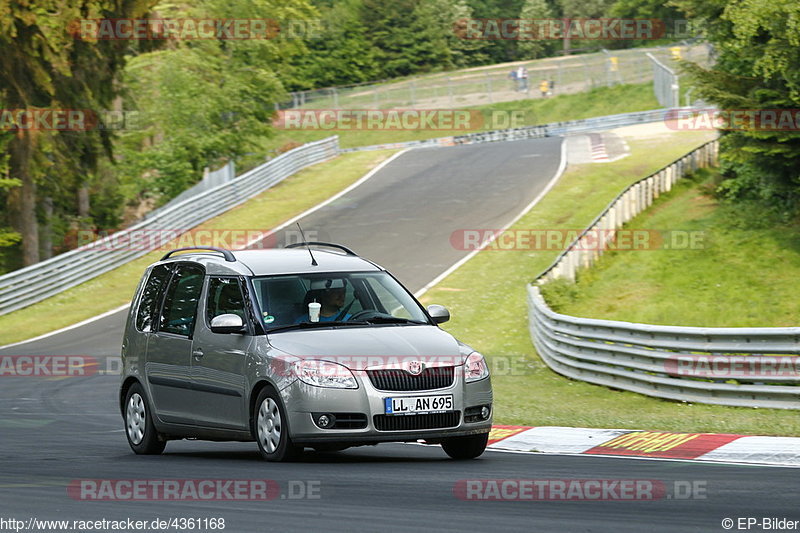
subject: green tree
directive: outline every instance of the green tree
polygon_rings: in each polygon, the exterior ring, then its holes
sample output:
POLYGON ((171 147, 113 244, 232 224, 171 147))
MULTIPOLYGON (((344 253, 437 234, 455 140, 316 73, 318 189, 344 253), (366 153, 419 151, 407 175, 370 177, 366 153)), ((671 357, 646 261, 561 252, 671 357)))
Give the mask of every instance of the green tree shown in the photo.
MULTIPOLYGON (((8 178, 8 155, 6 152, 6 148, 11 139, 11 135, 7 133, 0 131, 0 203, 5 204, 7 194, 9 190, 19 187, 21 184, 18 180, 8 178)), ((10 222, 7 216, 7 212, 3 212, 0 216, 0 258, 4 249, 18 244, 21 238, 20 234, 9 227, 10 222)), ((0 110, 5 108, 2 99, 0 99, 0 110)), ((7 269, 0 266, 0 271, 7 269)))
MULTIPOLYGON (((520 18, 525 0, 466 0, 472 11, 472 17, 480 19, 520 18)), ((513 40, 499 39, 483 41, 485 45, 481 50, 481 54, 489 58, 487 63, 495 63, 519 60, 519 53, 518 46, 521 41, 513 40)))
POLYGON ((449 51, 449 67, 462 67, 488 63, 489 57, 485 52, 487 41, 480 40, 464 39, 462 31, 458 31, 459 25, 465 21, 473 18, 473 12, 466 0, 426 0, 420 4, 419 8, 425 19, 433 22, 444 39, 445 45, 449 51))
MULTIPOLYGON (((716 61, 712 67, 705 68, 697 64, 685 63, 683 67, 693 78, 699 95, 723 110, 748 110, 785 109, 794 112, 800 107, 800 4, 749 0, 732 3, 721 0, 681 0, 674 3, 704 29, 708 39, 714 46, 716 61)), ((721 160, 724 178, 719 191, 730 199, 758 203, 764 208, 786 217, 796 215, 800 209, 800 134, 795 130, 767 130, 759 128, 747 129, 728 130, 721 138, 721 160)))
MULTIPOLYGON (((659 21, 663 24, 664 32, 661 41, 689 37, 688 31, 689 29, 683 16, 677 8, 663 0, 616 0, 611 9, 611 14, 615 17, 634 19, 649 19, 659 21)), ((607 48, 619 48, 637 46, 648 46, 654 44, 654 40, 627 40, 607 43, 607 48)))
POLYGON ((382 0, 363 0, 361 18, 366 29, 366 37, 375 49, 381 77, 398 77, 442 68, 451 65, 451 53, 447 45, 447 39, 434 13, 425 7, 425 0, 399 0, 392 2, 386 2, 382 0))
MULTIPOLYGON (((205 166, 215 167, 257 149, 259 141, 270 135, 275 103, 286 98, 285 85, 298 85, 301 70, 293 64, 306 52, 305 35, 291 35, 272 39, 171 41, 168 48, 139 55, 128 62, 124 79, 128 107, 137 112, 135 124, 121 135, 122 187, 140 201, 147 194, 162 204, 198 181, 205 166)), ((163 18, 176 17, 239 19, 271 18, 288 28, 288 22, 310 20, 316 14, 311 5, 303 0, 284 2, 260 0, 245 4, 230 4, 222 0, 208 0, 194 5, 191 9, 175 6, 157 12, 163 18)))
MULTIPOLYGON (((609 18, 611 15, 611 10, 614 0, 557 0, 561 18, 570 19, 603 18, 609 18)), ((564 53, 569 53, 570 49, 583 47, 592 48, 596 48, 601 45, 597 40, 589 41, 581 39, 576 40, 572 38, 568 31, 562 40, 564 53)))
MULTIPOLYGON (((518 45, 520 58, 527 59, 532 59, 552 55, 557 47, 558 42, 550 39, 541 39, 537 40, 521 40, 518 45)), ((553 18, 553 12, 550 6, 546 0, 526 0, 522 8, 520 18, 525 19, 548 19, 553 18)))
POLYGON ((331 5, 320 6, 320 20, 324 21, 319 35, 307 39, 308 53, 299 60, 306 86, 302 88, 325 87, 358 83, 374 80, 379 76, 379 70, 376 58, 376 50, 366 38, 366 29, 360 17, 362 10, 362 0, 341 0, 331 5))
MULTIPOLYGON (((10 109, 48 108, 104 110, 109 106, 116 92, 116 74, 123 64, 128 45, 124 42, 113 40, 93 42, 76 39, 68 32, 75 20, 89 18, 117 18, 140 17, 150 8, 150 0, 131 1, 113 0, 83 0, 66 3, 55 0, 42 0, 35 2, 0 3, 0 97, 10 109)), ((40 148, 49 145, 59 164, 59 174, 69 179, 94 173, 100 152, 111 149, 109 137, 103 130, 70 133, 17 129, 7 145, 9 177, 20 185, 9 190, 6 196, 9 217, 12 225, 22 238, 22 261, 25 266, 39 261, 39 241, 37 213, 37 182, 41 180, 46 161, 40 148)))

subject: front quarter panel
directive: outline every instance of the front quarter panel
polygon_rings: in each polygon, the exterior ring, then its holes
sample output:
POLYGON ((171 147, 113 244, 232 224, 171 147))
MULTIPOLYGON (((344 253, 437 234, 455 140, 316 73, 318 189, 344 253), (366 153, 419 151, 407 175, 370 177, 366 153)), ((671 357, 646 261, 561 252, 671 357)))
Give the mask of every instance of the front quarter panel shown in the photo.
POLYGON ((253 391, 259 383, 266 382, 275 387, 279 392, 284 390, 297 380, 292 371, 292 365, 298 358, 287 354, 271 346, 268 342, 266 336, 260 335, 252 344, 253 348, 248 356, 245 370, 249 390, 253 391))

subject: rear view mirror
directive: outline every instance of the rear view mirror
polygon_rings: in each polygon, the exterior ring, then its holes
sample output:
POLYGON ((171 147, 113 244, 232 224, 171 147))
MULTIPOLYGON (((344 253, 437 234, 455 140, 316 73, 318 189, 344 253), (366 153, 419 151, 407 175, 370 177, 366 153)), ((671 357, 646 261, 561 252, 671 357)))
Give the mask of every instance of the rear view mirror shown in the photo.
POLYGON ((446 322, 450 319, 450 314, 447 308, 441 305, 434 304, 427 307, 428 313, 434 322, 434 323, 439 324, 446 322))
POLYGON ((235 314, 229 313, 225 313, 214 317, 211 322, 210 328, 213 333, 223 334, 244 333, 245 330, 243 321, 241 317, 235 314))

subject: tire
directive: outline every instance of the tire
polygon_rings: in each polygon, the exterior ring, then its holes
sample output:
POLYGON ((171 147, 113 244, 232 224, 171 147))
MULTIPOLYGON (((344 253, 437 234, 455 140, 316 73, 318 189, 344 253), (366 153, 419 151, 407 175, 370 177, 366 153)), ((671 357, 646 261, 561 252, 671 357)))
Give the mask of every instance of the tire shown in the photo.
POLYGON ((256 401, 256 410, 253 417, 253 433, 258 444, 261 455, 265 460, 273 462, 284 462, 296 460, 302 455, 303 448, 293 444, 289 432, 288 418, 278 394, 273 388, 268 386, 261 390, 256 401))
POLYGON ((473 459, 479 456, 485 451, 488 441, 489 433, 449 438, 442 442, 442 448, 452 459, 462 460, 473 459))
POLYGON ((134 383, 127 392, 124 408, 125 432, 130 447, 136 454, 145 455, 157 455, 162 453, 166 445, 166 441, 160 438, 153 423, 149 404, 143 388, 139 383, 134 383))

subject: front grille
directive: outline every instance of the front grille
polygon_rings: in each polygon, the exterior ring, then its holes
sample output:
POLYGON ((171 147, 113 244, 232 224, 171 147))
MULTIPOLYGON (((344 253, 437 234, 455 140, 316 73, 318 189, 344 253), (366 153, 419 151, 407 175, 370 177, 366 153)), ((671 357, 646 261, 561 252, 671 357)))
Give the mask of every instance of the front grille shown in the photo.
POLYGON ((390 391, 415 391, 439 389, 449 387, 454 383, 455 367, 448 367, 435 367, 427 368, 420 374, 415 376, 401 369, 368 370, 367 374, 374 387, 379 390, 390 391))
POLYGON ((455 411, 451 412, 414 415, 397 415, 393 416, 385 415, 374 415, 374 424, 377 430, 384 431, 421 430, 428 429, 449 428, 457 426, 460 420, 460 411, 455 411))

